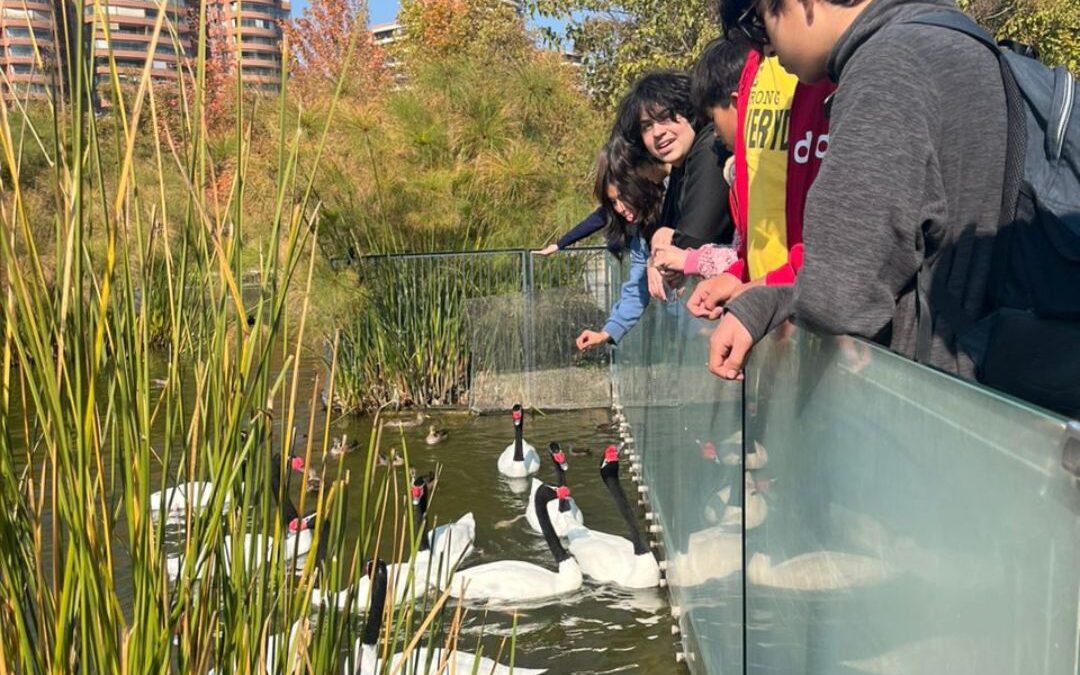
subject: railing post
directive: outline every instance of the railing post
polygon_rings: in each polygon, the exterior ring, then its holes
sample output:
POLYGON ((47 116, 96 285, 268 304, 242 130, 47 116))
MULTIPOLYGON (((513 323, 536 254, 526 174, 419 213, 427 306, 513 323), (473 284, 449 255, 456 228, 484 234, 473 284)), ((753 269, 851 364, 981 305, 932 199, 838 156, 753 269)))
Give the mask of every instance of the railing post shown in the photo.
POLYGON ((523 393, 525 406, 531 406, 534 402, 532 394, 532 374, 535 363, 535 347, 534 284, 533 257, 528 250, 521 250, 522 260, 522 290, 523 312, 522 316, 523 330, 523 393))

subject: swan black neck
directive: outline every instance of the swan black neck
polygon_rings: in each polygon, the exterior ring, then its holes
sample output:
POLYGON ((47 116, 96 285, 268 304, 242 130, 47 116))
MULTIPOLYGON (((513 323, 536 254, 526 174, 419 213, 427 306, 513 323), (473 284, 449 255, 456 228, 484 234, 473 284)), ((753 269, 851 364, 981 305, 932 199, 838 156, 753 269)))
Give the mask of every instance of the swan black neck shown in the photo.
POLYGON ((414 495, 413 503, 414 519, 415 527, 420 536, 419 551, 426 551, 430 548, 428 535, 426 527, 427 495, 424 477, 419 477, 414 480, 412 491, 414 495), (414 497, 418 492, 420 497, 414 497))
POLYGON ((381 631, 387 591, 387 567, 383 561, 377 560, 373 564, 371 583, 370 606, 369 606, 362 639, 363 644, 374 647, 378 643, 379 635, 381 631))
POLYGON ((286 468, 286 478, 284 486, 281 481, 281 457, 275 454, 271 460, 271 485, 273 496, 278 502, 280 506, 283 523, 286 527, 300 516, 290 498, 288 490, 292 470, 291 466, 286 468))
POLYGON ((629 539, 633 545, 635 555, 641 555, 648 552, 648 548, 645 544, 638 529, 636 516, 628 501, 619 481, 619 466, 618 461, 609 461, 603 465, 600 472, 603 480, 616 505, 619 512, 626 524, 629 532, 629 539))
POLYGON ((513 460, 519 462, 524 461, 523 448, 523 433, 524 419, 523 410, 519 404, 514 406, 512 414, 515 428, 514 453, 513 460))
POLYGON ((561 563, 570 558, 569 554, 561 544, 552 524, 547 508, 548 503, 557 497, 556 493, 550 486, 542 485, 537 489, 534 499, 536 514, 542 533, 557 564, 561 563))

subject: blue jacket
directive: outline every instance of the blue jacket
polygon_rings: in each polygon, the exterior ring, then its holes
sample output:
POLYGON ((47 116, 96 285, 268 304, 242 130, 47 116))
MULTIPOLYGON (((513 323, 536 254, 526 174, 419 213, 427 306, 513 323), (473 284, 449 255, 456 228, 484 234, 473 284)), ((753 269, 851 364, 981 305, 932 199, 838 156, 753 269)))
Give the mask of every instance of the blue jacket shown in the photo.
POLYGON ((631 237, 629 244, 630 256, 630 271, 628 280, 622 286, 619 299, 613 307, 603 330, 608 333, 612 342, 618 344, 625 334, 634 327, 643 314, 649 303, 650 297, 648 289, 647 266, 650 253, 645 239, 639 236, 631 237))

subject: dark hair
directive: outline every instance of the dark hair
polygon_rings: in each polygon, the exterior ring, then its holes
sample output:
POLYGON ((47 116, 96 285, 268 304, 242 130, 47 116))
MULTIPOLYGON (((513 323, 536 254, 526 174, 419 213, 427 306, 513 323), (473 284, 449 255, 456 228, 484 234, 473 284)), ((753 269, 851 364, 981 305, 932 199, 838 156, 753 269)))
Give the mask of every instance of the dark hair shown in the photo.
POLYGON ((707 119, 711 108, 718 107, 729 108, 731 100, 731 95, 737 92, 742 73, 747 57, 747 47, 723 38, 718 38, 707 45, 691 71, 691 99, 700 116, 707 119))
POLYGON ((618 134, 614 134, 598 156, 594 195, 603 210, 605 222, 605 234, 609 250, 619 259, 628 246, 629 239, 634 234, 647 232, 658 223, 663 201, 663 185, 655 179, 661 164, 618 134), (613 200, 608 197, 608 186, 614 186, 618 193, 619 200, 635 213, 635 221, 631 224, 615 211, 613 200))
MULTIPOLYGON (((757 0, 719 0, 717 14, 720 18, 724 36, 731 41, 760 51, 768 41, 763 22, 756 8, 757 0)), ((830 4, 845 7, 854 7, 868 0, 823 0, 830 4)), ((783 0, 766 0, 766 11, 773 15, 777 12, 783 0)))
POLYGON ((639 149, 643 149, 640 120, 643 113, 657 120, 669 120, 679 116, 686 118, 696 132, 699 128, 699 121, 690 94, 690 77, 687 73, 671 70, 651 72, 640 78, 620 103, 617 114, 616 131, 627 141, 639 149))

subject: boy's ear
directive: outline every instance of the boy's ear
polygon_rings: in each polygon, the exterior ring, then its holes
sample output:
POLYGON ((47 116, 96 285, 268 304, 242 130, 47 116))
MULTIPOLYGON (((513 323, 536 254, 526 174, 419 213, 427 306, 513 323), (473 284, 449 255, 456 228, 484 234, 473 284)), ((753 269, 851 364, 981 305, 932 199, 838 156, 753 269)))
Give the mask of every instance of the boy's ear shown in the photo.
POLYGON ((797 0, 805 16, 807 25, 812 25, 814 21, 815 0, 797 0))
POLYGON ((737 107, 738 102, 739 98, 739 95, 737 91, 730 93, 729 103, 730 107, 737 107))

